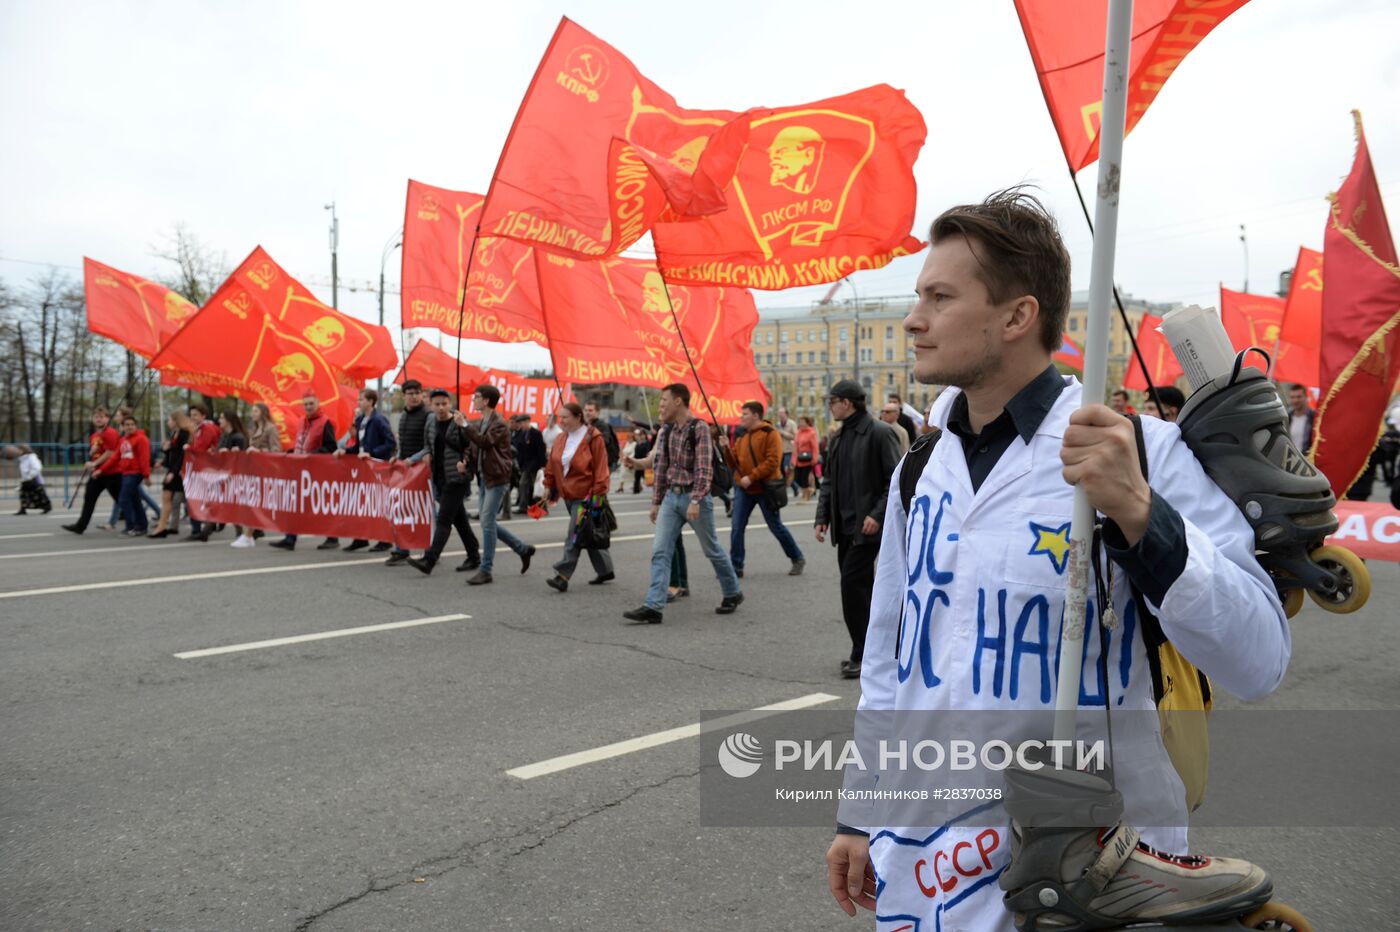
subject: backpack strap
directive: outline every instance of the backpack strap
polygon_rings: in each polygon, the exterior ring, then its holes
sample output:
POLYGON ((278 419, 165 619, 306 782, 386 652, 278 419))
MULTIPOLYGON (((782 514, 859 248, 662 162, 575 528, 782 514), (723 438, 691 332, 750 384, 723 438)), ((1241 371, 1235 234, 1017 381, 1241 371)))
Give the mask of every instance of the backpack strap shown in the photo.
POLYGON ((901 502, 905 515, 909 514, 913 496, 920 478, 942 433, 938 428, 933 428, 917 438, 903 459, 900 469, 900 492, 901 502))

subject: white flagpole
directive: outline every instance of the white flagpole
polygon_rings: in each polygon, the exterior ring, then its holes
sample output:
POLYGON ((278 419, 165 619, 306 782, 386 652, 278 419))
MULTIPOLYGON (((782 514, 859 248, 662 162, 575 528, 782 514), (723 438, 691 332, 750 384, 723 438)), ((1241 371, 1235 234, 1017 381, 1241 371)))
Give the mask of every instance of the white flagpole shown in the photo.
MULTIPOLYGON (((1083 405, 1103 403, 1106 385, 1109 302, 1112 295, 1128 76, 1131 46, 1132 0, 1108 0, 1104 84, 1100 129, 1087 337, 1084 347, 1083 405)), ((1075 487, 1068 566, 1069 575, 1058 670, 1054 737, 1058 740, 1075 740, 1088 593, 1092 570, 1090 548, 1096 514, 1082 488, 1075 487)))

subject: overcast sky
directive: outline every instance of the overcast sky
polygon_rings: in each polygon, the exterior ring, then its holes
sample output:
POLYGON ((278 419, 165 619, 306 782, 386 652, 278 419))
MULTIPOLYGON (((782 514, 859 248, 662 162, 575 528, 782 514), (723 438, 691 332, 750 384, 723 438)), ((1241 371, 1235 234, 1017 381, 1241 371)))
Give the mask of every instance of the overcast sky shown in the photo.
MULTIPOLYGON (((3 0, 0 17, 0 279, 21 286, 49 263, 79 271, 84 254, 140 275, 162 271, 152 248, 180 222, 236 265, 257 244, 329 302, 328 201, 338 204, 342 310, 374 321, 381 252, 402 223, 406 179, 483 192, 518 104, 560 15, 566 14, 617 48, 684 106, 739 109, 802 103, 882 82, 902 88, 924 115, 930 134, 918 164, 917 233, 944 207, 1023 180, 1037 182, 1060 217, 1075 264, 1075 288, 1087 288, 1090 241, 1010 0, 766 3, 511 2, 78 2, 3 0)), ((1347 173, 1354 153, 1349 109, 1361 109, 1383 192, 1393 209, 1400 191, 1400 6, 1394 0, 1254 0, 1217 28, 1181 66, 1126 143, 1116 279, 1125 290, 1148 300, 1216 304, 1219 282, 1239 288, 1246 272, 1238 225, 1247 225, 1250 290, 1271 293, 1301 244, 1321 249, 1327 195, 1347 173)), ((910 294, 920 260, 917 256, 855 277, 861 295, 910 294)), ((473 343, 462 356, 480 364, 526 365, 548 356, 473 343)), ((756 293, 760 307, 807 303, 825 289, 756 293)), ((385 302, 391 328, 399 317, 396 295, 385 302)), ((1087 194, 1094 190, 1093 165, 1079 178, 1087 194)), ((397 254, 387 268, 392 288, 398 280, 397 254)))

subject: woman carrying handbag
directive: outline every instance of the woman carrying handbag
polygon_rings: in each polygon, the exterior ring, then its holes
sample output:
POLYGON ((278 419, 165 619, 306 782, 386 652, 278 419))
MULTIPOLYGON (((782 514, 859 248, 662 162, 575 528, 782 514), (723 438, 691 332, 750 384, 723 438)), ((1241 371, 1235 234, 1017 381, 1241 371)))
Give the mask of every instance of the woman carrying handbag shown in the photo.
POLYGON ((580 551, 585 549, 597 575, 589 584, 600 585, 615 578, 612 560, 607 543, 613 520, 607 501, 610 473, 604 439, 596 429, 584 423, 582 407, 572 402, 560 406, 558 413, 558 424, 562 432, 555 438, 544 473, 544 485, 550 503, 564 498, 570 518, 563 554, 553 567, 556 574, 545 582, 559 592, 565 592, 578 562, 580 551))

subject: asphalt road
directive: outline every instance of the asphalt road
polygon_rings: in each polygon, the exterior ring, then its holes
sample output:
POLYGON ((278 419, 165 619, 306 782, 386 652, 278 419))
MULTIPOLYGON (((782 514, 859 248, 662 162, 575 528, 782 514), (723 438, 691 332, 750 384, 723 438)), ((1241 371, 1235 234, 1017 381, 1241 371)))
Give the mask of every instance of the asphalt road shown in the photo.
MULTIPOLYGON (((694 596, 671 607, 662 626, 624 627, 620 612, 641 603, 650 543, 644 501, 622 495, 614 551, 620 579, 604 587, 585 586, 586 564, 563 596, 543 586, 564 534, 562 520, 515 520, 510 527, 542 547, 528 576, 510 552, 499 554, 495 585, 468 590, 447 562, 430 578, 362 554, 320 553, 306 540, 297 552, 230 550, 228 531, 206 544, 131 541, 93 530, 79 539, 60 530, 56 516, 0 518, 0 929, 233 929, 318 930, 559 928, 589 930, 868 929, 837 911, 825 891, 826 829, 723 829, 699 825, 697 742, 689 737, 523 781, 507 770, 694 723, 703 709, 747 709, 824 693, 839 697, 821 708, 854 708, 858 688, 835 674, 849 644, 841 621, 833 550, 810 541, 811 505, 794 505, 785 512, 809 558, 807 574, 797 579, 762 524, 751 526, 745 603, 733 617, 714 616, 719 588, 693 540, 688 551, 694 596), (468 618, 187 659, 180 652, 452 614, 468 618)), ((1281 896, 1328 930, 1400 928, 1399 830, 1371 829, 1215 829, 1196 832, 1193 847, 1250 858, 1270 868, 1281 896)), ((1294 622, 1294 661, 1285 687, 1262 704, 1282 708, 1400 710, 1395 618, 1400 575, 1395 565, 1373 565, 1376 593, 1361 614, 1340 619, 1310 607, 1294 622)), ((1260 767, 1288 767, 1285 748, 1260 767)))

